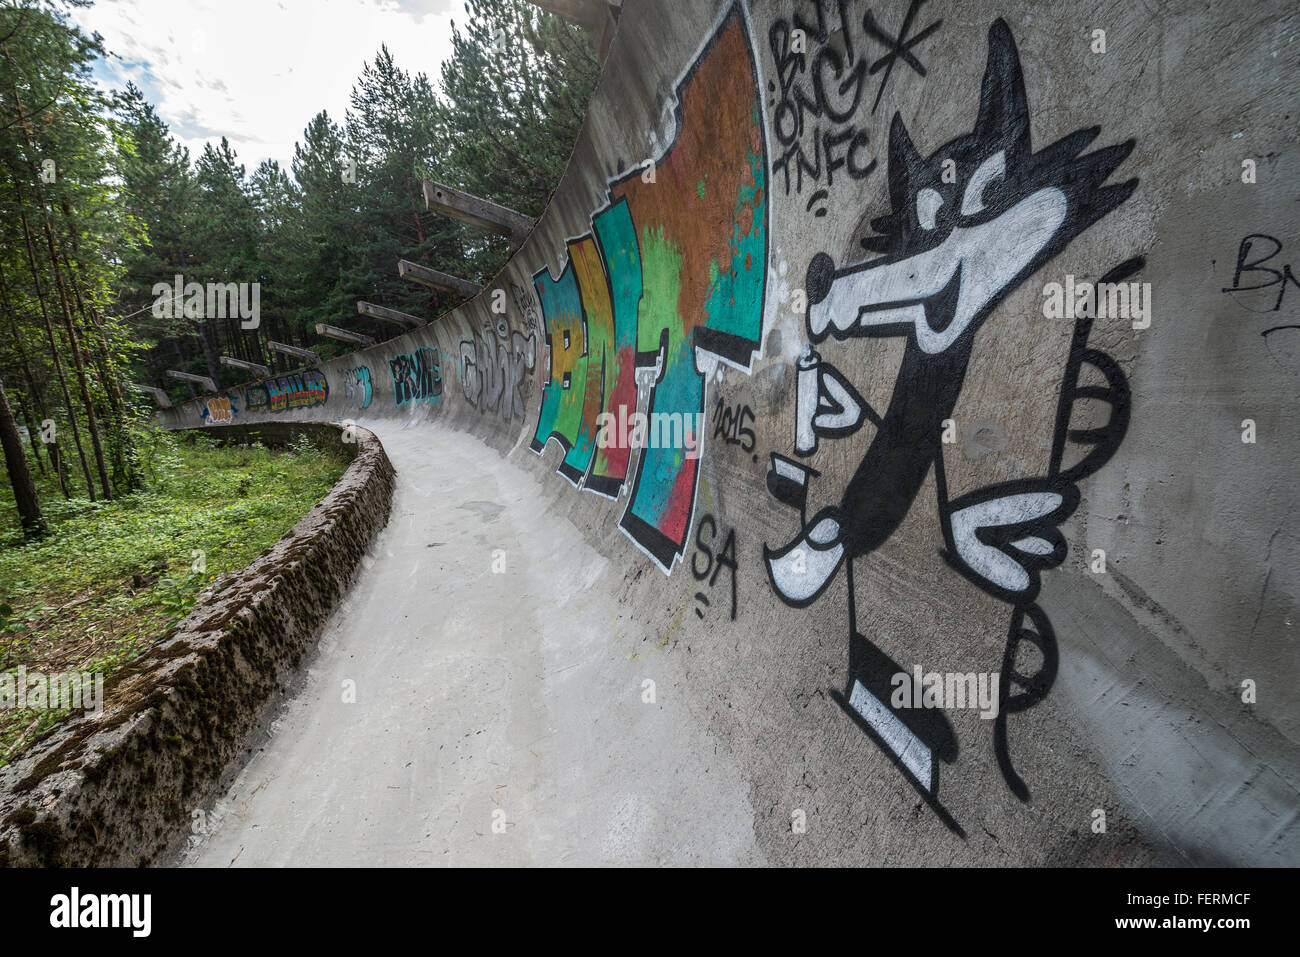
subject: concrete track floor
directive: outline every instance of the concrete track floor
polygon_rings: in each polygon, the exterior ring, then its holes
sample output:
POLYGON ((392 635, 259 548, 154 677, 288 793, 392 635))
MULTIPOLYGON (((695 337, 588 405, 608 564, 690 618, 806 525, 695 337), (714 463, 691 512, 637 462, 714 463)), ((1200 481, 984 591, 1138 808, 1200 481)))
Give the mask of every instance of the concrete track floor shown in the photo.
POLYGON ((748 788, 721 742, 710 735, 681 701, 666 700, 662 690, 675 684, 671 660, 646 652, 640 623, 621 615, 609 595, 617 576, 571 524, 540 509, 538 480, 466 433, 380 422, 374 425, 398 474, 390 523, 378 536, 351 592, 326 625, 318 651, 251 759, 208 819, 208 836, 192 838, 181 862, 197 866, 422 865, 759 864, 748 788), (656 703, 644 703, 642 682, 656 680, 656 703))

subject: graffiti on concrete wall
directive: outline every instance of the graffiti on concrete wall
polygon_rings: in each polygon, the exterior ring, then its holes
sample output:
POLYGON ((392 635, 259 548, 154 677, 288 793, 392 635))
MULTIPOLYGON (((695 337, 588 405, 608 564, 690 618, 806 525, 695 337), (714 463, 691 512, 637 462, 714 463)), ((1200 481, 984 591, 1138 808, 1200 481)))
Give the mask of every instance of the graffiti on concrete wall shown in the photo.
POLYGON ((370 406, 372 398, 372 385, 369 368, 363 365, 359 365, 345 373, 345 396, 347 400, 356 404, 363 410, 370 406))
POLYGON ((1231 286, 1223 287, 1221 292, 1232 295, 1240 304, 1255 311, 1280 311, 1289 286, 1300 288, 1300 282, 1288 262, 1276 260, 1283 251, 1283 242, 1262 232, 1246 235, 1239 243, 1231 286), (1266 289, 1270 291, 1268 297, 1252 297, 1240 295, 1266 289), (1276 286, 1276 295, 1270 292, 1276 286), (1274 265, 1264 265, 1272 261, 1274 265))
POLYGON ((536 366, 536 332, 511 331, 505 317, 498 317, 497 322, 485 324, 481 333, 461 342, 459 374, 465 398, 481 412, 499 414, 507 423, 516 417, 521 420, 526 416, 525 405, 526 381, 536 366))
POLYGON ((200 417, 204 425, 233 424, 239 412, 238 396, 229 392, 206 399, 200 407, 200 417))
POLYGON ((420 347, 409 353, 398 354, 388 360, 392 380, 395 407, 401 408, 413 403, 436 403, 441 401, 443 391, 438 347, 420 347))
MULTIPOLYGON (((567 261, 558 276, 543 267, 534 277, 551 358, 531 447, 539 455, 551 439, 565 452, 558 471, 574 484, 616 498, 632 470, 631 450, 621 443, 601 446, 596 440, 602 413, 624 422, 638 409, 637 372, 649 379, 648 412, 694 422, 704 413, 704 371, 721 361, 747 371, 759 346, 767 259, 766 137, 748 26, 738 5, 731 8, 676 86, 677 137, 659 158, 610 181, 607 204, 591 217, 592 231, 567 243, 567 261)), ((690 534, 698 476, 698 458, 680 446, 642 448, 619 527, 667 573, 681 557, 690 534)), ((691 434, 682 443, 695 447, 704 437, 691 434)))
POLYGON ((536 298, 530 287, 511 281, 512 294, 516 305, 524 319, 524 330, 530 333, 535 333, 539 336, 544 336, 544 330, 536 298))
POLYGON ((327 378, 319 369, 312 368, 263 381, 245 388, 247 411, 277 413, 322 405, 327 401, 329 393, 327 378))
MULTIPOLYGON (((695 551, 691 561, 691 574, 702 588, 713 589, 724 569, 729 573, 730 601, 729 619, 735 622, 737 615, 737 573, 739 569, 737 558, 735 528, 727 529, 724 537, 713 514, 706 514, 700 520, 696 528, 695 551)), ((698 590, 693 597, 700 607, 694 609, 698 618, 705 619, 704 609, 710 608, 712 604, 709 594, 698 590)))
MULTIPOLYGON (((878 166, 870 151, 869 136, 854 120, 866 88, 866 60, 857 53, 853 25, 842 0, 833 5, 820 2, 803 2, 791 18, 777 18, 769 28, 768 42, 775 66, 775 76, 767 84, 768 102, 776 144, 771 165, 775 180, 783 184, 785 194, 802 192, 806 183, 833 185, 837 170, 854 179, 865 179, 878 166), (832 31, 842 36, 843 51, 829 42, 832 31)), ((827 191, 819 188, 809 200, 810 208, 826 198, 827 191)), ((826 216, 824 205, 815 214, 826 216)))
MULTIPOLYGON (((745 452, 754 454, 756 437, 751 427, 755 422, 755 413, 751 406, 745 403, 730 405, 721 396, 717 396, 714 403, 712 441, 738 446, 745 452)), ((757 461, 756 453, 753 460, 757 461)))
MULTIPOLYGON (((801 459, 815 455, 821 439, 844 440, 867 427, 871 436, 839 502, 806 516, 808 484, 819 473, 799 461, 773 453, 767 488, 775 498, 799 512, 799 529, 789 542, 763 551, 771 586, 785 603, 801 608, 814 602, 845 567, 850 625, 849 676, 836 700, 894 762, 951 828, 961 830, 938 800, 938 766, 955 759, 958 742, 940 711, 905 711, 891 706, 890 677, 905 670, 857 631, 852 563, 865 560, 899 528, 930 473, 935 477, 946 561, 956 572, 1014 608, 1001 674, 1001 707, 993 730, 996 758, 1010 788, 1024 800, 1029 792, 1010 761, 1006 717, 1041 701, 1056 676, 1057 651, 1049 619, 1035 603, 1042 571, 1060 564, 1068 552, 1060 527, 1079 503, 1078 481, 1102 466, 1122 441, 1128 422, 1128 384, 1114 359, 1087 345, 1093 319, 1077 318, 1072 349, 1062 377, 1048 473, 1026 476, 952 498, 948 496, 941 435, 962 390, 977 330, 1002 301, 1040 267, 1132 194, 1138 182, 1102 185, 1133 149, 1133 141, 1085 152, 1101 130, 1081 129, 1036 152, 1032 147, 1026 95, 1015 42, 1002 19, 989 30, 988 57, 974 129, 923 157, 917 152, 900 117, 894 116, 888 145, 890 213, 871 222, 878 235, 863 244, 880 257, 836 265, 825 252, 813 257, 807 275, 809 341, 796 373, 795 452, 801 459), (906 345, 892 397, 882 413, 870 408, 847 378, 811 348, 829 337, 840 341, 903 336, 906 345), (1110 412, 1106 425, 1081 431, 1069 428, 1074 404, 1084 400, 1105 403, 1110 412), (1088 450, 1069 468, 1063 466, 1067 442, 1088 450), (944 182, 945 161, 955 162, 956 182, 944 182)), ((1142 267, 1138 259, 1114 268, 1102 281, 1121 282, 1142 267)))
MULTIPOLYGON (((1221 291, 1247 312, 1265 315, 1281 311, 1289 287, 1300 288, 1300 282, 1291 266, 1282 241, 1266 233, 1251 233, 1242 238, 1237 247, 1231 285, 1222 287, 1221 291)), ((1300 323, 1283 322, 1269 325, 1259 331, 1271 356, 1284 368, 1297 369, 1296 333, 1300 331, 1300 323)))
POLYGON ((826 203, 837 177, 864 181, 878 166, 861 111, 870 100, 870 113, 875 113, 894 67, 900 63, 924 77, 927 72, 917 48, 939 30, 943 20, 936 20, 911 34, 922 0, 911 0, 896 37, 879 25, 870 9, 859 17, 848 0, 801 0, 791 17, 774 19, 768 33, 768 43, 775 67, 775 77, 767 83, 768 102, 776 142, 771 169, 786 194, 803 192, 805 185, 815 188, 805 206, 816 218, 828 215, 826 203), (873 99, 868 92, 873 83, 876 91, 873 99))

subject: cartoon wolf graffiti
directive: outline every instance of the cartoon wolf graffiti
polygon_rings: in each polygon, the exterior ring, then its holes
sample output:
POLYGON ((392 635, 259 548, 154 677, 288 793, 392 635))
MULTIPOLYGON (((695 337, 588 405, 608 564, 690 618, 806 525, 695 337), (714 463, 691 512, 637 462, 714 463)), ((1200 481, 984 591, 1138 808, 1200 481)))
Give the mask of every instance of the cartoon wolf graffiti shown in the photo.
MULTIPOLYGON (((1095 127, 1078 131, 1035 153, 1031 146, 1028 105, 1015 43, 1005 22, 998 19, 988 33, 988 58, 974 130, 921 157, 897 113, 892 122, 888 152, 890 213, 871 222, 877 234, 862 246, 883 256, 837 267, 825 252, 813 257, 806 278, 809 340, 903 336, 907 341, 893 396, 882 414, 870 408, 848 380, 809 346, 799 359, 794 451, 810 457, 821 438, 844 439, 869 422, 876 431, 839 501, 806 518, 807 483, 818 472, 774 453, 767 486, 775 497, 800 511, 802 530, 788 545, 763 551, 772 586, 786 603, 801 607, 814 602, 846 563, 849 567, 850 673, 845 693, 834 697, 887 753, 953 830, 961 830, 937 801, 938 760, 954 761, 958 747, 949 723, 938 710, 895 711, 889 704, 889 677, 903 669, 856 631, 851 562, 877 549, 897 530, 932 468, 935 473, 946 560, 956 571, 1015 608, 1001 679, 1001 707, 995 726, 995 749, 1007 783, 1024 799, 1029 792, 1012 768, 1006 746, 1006 715, 1036 703, 1052 684, 1058 659, 1050 623, 1035 603, 1041 570, 1059 565, 1067 554, 1060 527, 1079 503, 1078 479, 1100 467, 1117 447, 1127 426, 1128 392, 1123 374, 1110 357, 1086 347, 1092 319, 1078 319, 1058 410, 1049 472, 949 499, 942 455, 942 426, 958 401, 978 328, 1000 303, 1048 260, 1133 193, 1138 181, 1103 185, 1133 149, 1133 141, 1083 153, 1101 131, 1095 127), (1084 397, 1110 405, 1110 421, 1100 429, 1070 430, 1070 407, 1084 397), (1038 646, 1043 664, 1028 678, 1015 671, 1017 647, 1024 640, 1038 646), (1075 465, 1063 468, 1066 440, 1092 447, 1075 465), (1079 385, 1084 363, 1098 371, 1105 386, 1079 385), (941 175, 955 165, 955 183, 941 175)), ((1104 277, 1116 282, 1142 265, 1133 259, 1104 277)))

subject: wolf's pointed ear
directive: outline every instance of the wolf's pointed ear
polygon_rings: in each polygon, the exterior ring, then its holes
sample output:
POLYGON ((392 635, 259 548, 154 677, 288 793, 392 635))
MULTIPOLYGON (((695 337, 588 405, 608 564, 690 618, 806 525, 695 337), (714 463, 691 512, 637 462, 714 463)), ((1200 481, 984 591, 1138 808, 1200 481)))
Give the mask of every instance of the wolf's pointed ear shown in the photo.
POLYGON ((913 178, 920 172, 924 161, 913 145, 900 113, 895 112, 891 124, 888 151, 890 196, 894 214, 903 217, 902 222, 907 222, 911 204, 913 178))
POLYGON ((1014 39, 1005 21, 999 17, 990 28, 988 61, 982 83, 979 113, 974 132, 977 138, 993 147, 1000 146, 1008 151, 1008 169, 1016 169, 1030 154, 1029 114, 1023 76, 1014 39))

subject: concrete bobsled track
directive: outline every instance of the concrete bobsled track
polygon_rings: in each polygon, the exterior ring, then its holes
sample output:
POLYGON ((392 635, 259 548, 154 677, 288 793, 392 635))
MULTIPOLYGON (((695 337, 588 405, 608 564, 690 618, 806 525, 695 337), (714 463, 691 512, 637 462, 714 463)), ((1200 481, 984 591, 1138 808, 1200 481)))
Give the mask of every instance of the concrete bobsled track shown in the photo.
POLYGON ((1300 864, 1299 539, 1296 526, 1300 331, 1297 97, 1300 13, 1292 2, 1229 4, 1029 2, 628 2, 568 171, 527 241, 477 299, 381 346, 161 412, 171 428, 265 421, 356 421, 377 433, 398 473, 392 517, 281 715, 224 798, 220 827, 186 856, 200 864, 435 863, 1300 864))

